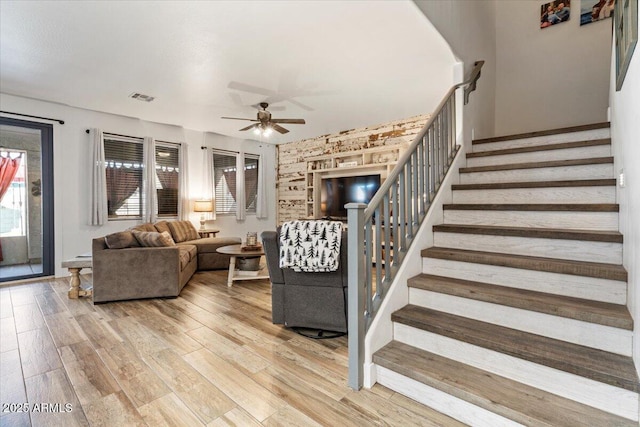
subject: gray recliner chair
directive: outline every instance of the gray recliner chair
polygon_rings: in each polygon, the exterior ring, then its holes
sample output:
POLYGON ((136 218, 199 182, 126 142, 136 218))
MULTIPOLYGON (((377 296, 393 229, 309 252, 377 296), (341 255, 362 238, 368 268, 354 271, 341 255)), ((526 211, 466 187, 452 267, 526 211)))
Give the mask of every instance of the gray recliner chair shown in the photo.
POLYGON ((322 338, 325 331, 339 332, 343 334, 347 332, 347 233, 343 230, 341 242, 339 266, 338 270, 334 272, 297 272, 288 268, 280 269, 279 264, 280 242, 279 227, 277 231, 266 231, 261 234, 262 241, 272 286, 272 320, 274 324, 283 324, 294 329, 301 328, 319 330, 318 335, 313 338, 322 338))

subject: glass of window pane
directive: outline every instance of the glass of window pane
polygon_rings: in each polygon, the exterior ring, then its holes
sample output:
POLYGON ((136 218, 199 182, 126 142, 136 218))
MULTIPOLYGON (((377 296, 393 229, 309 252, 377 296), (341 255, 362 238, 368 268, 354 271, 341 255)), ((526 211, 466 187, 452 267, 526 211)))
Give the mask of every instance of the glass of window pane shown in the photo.
POLYGON ((130 218, 142 218, 142 201, 141 197, 143 170, 143 141, 131 141, 112 138, 105 138, 104 143, 106 167, 107 201, 109 218, 125 217, 130 218))
POLYGON ((157 197, 157 213, 159 217, 177 217, 178 213, 179 166, 179 148, 177 144, 161 143, 156 143, 155 155, 156 165, 156 180, 155 185, 157 197))

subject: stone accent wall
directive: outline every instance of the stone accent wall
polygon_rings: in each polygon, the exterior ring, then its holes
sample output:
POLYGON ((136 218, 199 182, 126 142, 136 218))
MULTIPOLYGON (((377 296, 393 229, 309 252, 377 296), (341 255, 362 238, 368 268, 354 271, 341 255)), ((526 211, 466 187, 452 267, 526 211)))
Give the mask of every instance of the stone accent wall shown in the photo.
POLYGON ((307 158, 338 153, 358 152, 363 149, 401 144, 409 145, 423 127, 431 115, 426 114, 378 125, 344 131, 334 134, 325 135, 310 139, 279 145, 277 149, 278 172, 277 179, 277 195, 278 199, 277 214, 278 225, 286 221, 300 219, 307 219, 306 200, 306 188, 307 158))

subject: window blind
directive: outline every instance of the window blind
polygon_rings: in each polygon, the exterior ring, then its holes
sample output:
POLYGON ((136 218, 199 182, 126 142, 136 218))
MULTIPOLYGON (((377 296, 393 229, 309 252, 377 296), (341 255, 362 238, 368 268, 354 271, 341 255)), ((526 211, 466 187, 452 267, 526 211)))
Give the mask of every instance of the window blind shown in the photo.
POLYGON ((142 202, 141 198, 143 181, 143 144, 141 140, 134 138, 116 137, 105 133, 104 145, 106 168, 108 218, 142 218, 142 202))
POLYGON ((259 156, 246 153, 244 158, 245 172, 244 176, 245 182, 246 213, 256 213, 257 201, 259 161, 259 156))
POLYGON ((235 213, 236 207, 236 154, 214 151, 213 154, 214 176, 215 196, 216 201, 215 206, 216 214, 231 214, 235 213))
POLYGON ((163 142, 156 142, 155 152, 156 170, 156 180, 154 184, 156 189, 157 199, 157 213, 159 217, 177 217, 178 213, 179 187, 179 144, 163 142))

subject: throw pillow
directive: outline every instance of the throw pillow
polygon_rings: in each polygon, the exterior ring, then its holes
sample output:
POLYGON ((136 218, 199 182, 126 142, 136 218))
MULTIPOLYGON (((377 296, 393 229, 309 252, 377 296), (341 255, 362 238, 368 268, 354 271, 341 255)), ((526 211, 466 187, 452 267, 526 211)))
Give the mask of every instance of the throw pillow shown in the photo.
POLYGON ((158 231, 152 223, 144 223, 130 228, 130 230, 134 230, 146 232, 156 232, 158 231))
POLYGON ((176 243, 178 243, 186 241, 199 239, 199 235, 197 231, 193 225, 190 221, 174 221, 170 222, 167 222, 172 235, 176 243))
POLYGON ((141 246, 146 247, 160 247, 175 246, 175 243, 171 236, 168 232, 149 232, 135 231, 131 231, 141 246))
POLYGON ((106 246, 110 249, 119 249, 131 247, 136 247, 140 246, 137 240, 131 231, 123 231, 110 234, 105 237, 105 242, 106 246))
POLYGON ((165 231, 171 234, 171 231, 168 226, 168 222, 166 221, 159 221, 154 224, 155 229, 159 232, 165 232, 165 231))

